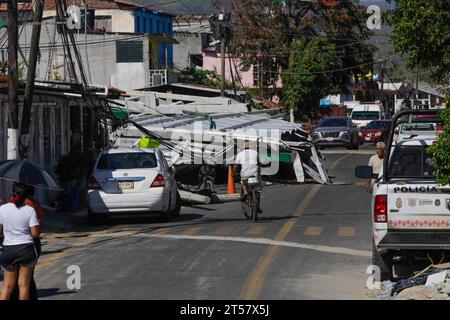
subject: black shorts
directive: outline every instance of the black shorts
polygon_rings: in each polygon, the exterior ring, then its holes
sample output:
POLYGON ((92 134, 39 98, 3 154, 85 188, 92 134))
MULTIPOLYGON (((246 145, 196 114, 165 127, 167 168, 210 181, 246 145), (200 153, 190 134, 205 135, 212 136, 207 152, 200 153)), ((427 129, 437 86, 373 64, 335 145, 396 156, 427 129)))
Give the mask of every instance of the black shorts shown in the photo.
POLYGON ((1 269, 6 272, 10 272, 17 271, 21 267, 28 267, 30 268, 35 266, 37 262, 38 258, 38 253, 35 244, 20 244, 22 245, 3 246, 3 250, 0 259, 1 269))

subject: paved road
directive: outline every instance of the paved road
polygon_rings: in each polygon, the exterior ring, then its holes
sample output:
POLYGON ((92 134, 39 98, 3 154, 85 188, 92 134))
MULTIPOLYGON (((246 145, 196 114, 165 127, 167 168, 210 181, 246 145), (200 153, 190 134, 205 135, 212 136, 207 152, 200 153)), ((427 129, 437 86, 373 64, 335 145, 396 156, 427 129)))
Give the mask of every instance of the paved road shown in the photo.
POLYGON ((367 277, 366 270, 370 263, 371 244, 370 240, 369 195, 364 192, 363 187, 353 176, 355 165, 367 163, 369 156, 366 152, 350 153, 346 150, 336 151, 326 154, 329 172, 339 184, 335 186, 303 185, 273 185, 264 189, 262 201, 263 215, 258 223, 244 220, 238 203, 183 208, 179 221, 168 224, 155 217, 136 217, 115 219, 100 227, 71 233, 50 236, 36 275, 41 298, 50 299, 369 299, 372 295, 365 287, 367 277), (66 285, 68 277, 67 267, 77 265, 81 272, 81 290, 69 290, 66 285))

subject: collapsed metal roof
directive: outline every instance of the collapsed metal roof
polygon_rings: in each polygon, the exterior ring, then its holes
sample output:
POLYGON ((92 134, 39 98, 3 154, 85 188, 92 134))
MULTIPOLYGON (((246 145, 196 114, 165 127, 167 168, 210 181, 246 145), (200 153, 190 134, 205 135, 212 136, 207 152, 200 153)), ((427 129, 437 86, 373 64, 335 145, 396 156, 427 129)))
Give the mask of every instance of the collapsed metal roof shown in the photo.
MULTIPOLYGON (((215 160, 225 155, 229 150, 239 148, 238 144, 244 140, 255 141, 272 149, 294 152, 298 157, 294 155, 293 164, 298 183, 305 181, 305 172, 310 177, 320 183, 327 184, 331 182, 308 133, 302 129, 301 125, 283 120, 283 114, 273 114, 276 110, 265 110, 256 112, 242 113, 210 114, 188 114, 175 116, 155 115, 149 115, 141 114, 131 119, 131 124, 113 133, 113 138, 119 147, 134 147, 138 145, 140 138, 147 136, 162 142, 161 150, 172 164, 181 164, 198 163, 198 159, 204 159, 217 164, 224 164, 215 160), (173 136, 181 132, 189 133, 193 141, 185 142, 174 141, 173 136), (180 157, 174 156, 174 152, 179 154, 190 155, 188 162, 180 162, 180 157), (212 136, 224 138, 219 143, 215 140, 207 140, 212 136), (210 145, 215 145, 215 151, 211 151, 210 145)), ((234 162, 234 157, 229 158, 227 153, 226 163, 234 162)))

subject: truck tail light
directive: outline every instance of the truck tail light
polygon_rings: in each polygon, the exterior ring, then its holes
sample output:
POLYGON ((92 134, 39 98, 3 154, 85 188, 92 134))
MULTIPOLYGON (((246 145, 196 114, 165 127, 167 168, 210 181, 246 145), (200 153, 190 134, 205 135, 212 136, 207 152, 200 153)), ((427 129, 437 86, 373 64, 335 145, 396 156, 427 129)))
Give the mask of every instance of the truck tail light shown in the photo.
POLYGON ((100 184, 99 184, 94 176, 90 176, 88 180, 88 190, 92 190, 101 189, 101 188, 100 184))
POLYGON ((375 223, 387 223, 387 212, 388 208, 387 203, 387 195, 379 195, 375 197, 374 214, 374 219, 375 223))
POLYGON ((436 129, 438 134, 442 134, 443 133, 444 125, 440 123, 441 124, 438 124, 436 125, 436 129))
POLYGON ((153 182, 150 187, 151 188, 164 187, 165 185, 164 177, 160 174, 158 174, 155 178, 153 182))

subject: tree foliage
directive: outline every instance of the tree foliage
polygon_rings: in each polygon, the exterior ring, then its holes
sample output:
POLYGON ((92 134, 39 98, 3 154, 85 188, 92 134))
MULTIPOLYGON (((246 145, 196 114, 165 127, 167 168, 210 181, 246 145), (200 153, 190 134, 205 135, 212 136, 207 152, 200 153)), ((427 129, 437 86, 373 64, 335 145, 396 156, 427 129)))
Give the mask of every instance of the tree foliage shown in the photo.
MULTIPOLYGON (((447 83, 450 75, 450 0, 390 0, 390 2, 395 2, 396 6, 389 16, 389 20, 394 28, 392 37, 397 51, 409 55, 407 62, 408 66, 413 69, 420 67, 429 71, 433 79, 438 83, 447 83)), ((432 155, 436 169, 435 173, 438 183, 445 185, 450 184, 450 110, 446 109, 439 113, 444 122, 444 132, 439 135, 437 143, 429 149, 432 155)), ((450 102, 450 95, 447 95, 447 102, 450 102)))
POLYGON ((419 67, 423 69, 429 70, 431 74, 436 82, 444 82, 450 75, 450 0, 388 0, 396 3, 395 9, 390 12, 388 16, 388 20, 393 26, 393 34, 392 38, 396 51, 409 55, 407 62, 408 67, 415 69, 419 67))
POLYGON ((338 52, 335 45, 326 39, 320 38, 315 38, 310 41, 302 40, 295 40, 291 45, 291 52, 288 69, 283 73, 284 95, 283 103, 290 108, 300 111, 302 119, 311 119, 313 115, 314 107, 319 105, 320 99, 326 95, 339 93, 340 87, 334 80, 331 73, 326 71, 334 69, 339 65, 339 61, 338 52))
MULTIPOLYGON (((428 150, 432 156, 433 162, 436 168, 437 168, 435 173, 437 182, 443 185, 450 185, 450 109, 440 111, 440 116, 444 122, 444 129, 442 134, 440 134, 437 143, 432 146, 428 150)), ((450 96, 446 98, 450 101, 450 96)))
MULTIPOLYGON (((180 72, 178 76, 178 81, 186 83, 192 83, 200 85, 208 86, 216 88, 221 88, 221 79, 220 75, 216 71, 204 70, 192 67, 193 68, 188 68, 180 72)), ((233 84, 225 80, 225 89, 233 89, 233 84)))
POLYGON ((364 73, 371 68, 375 47, 366 43, 372 33, 365 25, 367 18, 365 8, 359 6, 358 1, 338 1, 333 5, 326 5, 327 2, 291 0, 284 1, 264 0, 232 0, 233 15, 232 28, 231 51, 243 59, 244 68, 258 62, 263 65, 275 64, 276 67, 266 71, 271 73, 271 78, 278 79, 278 70, 288 70, 291 53, 291 44, 296 40, 303 40, 307 42, 318 37, 325 39, 335 45, 338 56, 336 67, 342 71, 335 72, 330 75, 343 92, 347 92, 351 79, 350 72, 357 73, 364 73))

